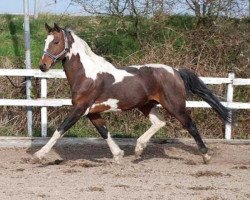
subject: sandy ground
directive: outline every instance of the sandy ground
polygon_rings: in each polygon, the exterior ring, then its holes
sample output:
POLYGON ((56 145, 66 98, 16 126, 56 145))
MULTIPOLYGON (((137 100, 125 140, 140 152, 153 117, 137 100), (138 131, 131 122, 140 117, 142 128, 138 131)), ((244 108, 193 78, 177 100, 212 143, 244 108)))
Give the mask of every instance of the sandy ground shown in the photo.
POLYGON ((250 199, 250 145, 241 145, 219 144, 208 144, 213 160, 209 165, 204 165, 200 156, 198 155, 195 144, 150 144, 143 155, 142 159, 135 162, 133 154, 134 150, 134 146, 129 145, 120 147, 125 150, 125 157, 120 165, 112 163, 111 154, 106 144, 99 145, 95 144, 59 146, 49 153, 45 161, 39 162, 35 162, 28 157, 36 150, 33 148, 0 148, 0 199, 3 200, 60 199, 71 200, 76 199, 91 200, 97 199, 118 200, 122 199, 131 200, 135 199, 152 200, 160 199, 179 200, 183 199, 202 200, 217 200, 221 199, 226 200, 243 200, 250 199))

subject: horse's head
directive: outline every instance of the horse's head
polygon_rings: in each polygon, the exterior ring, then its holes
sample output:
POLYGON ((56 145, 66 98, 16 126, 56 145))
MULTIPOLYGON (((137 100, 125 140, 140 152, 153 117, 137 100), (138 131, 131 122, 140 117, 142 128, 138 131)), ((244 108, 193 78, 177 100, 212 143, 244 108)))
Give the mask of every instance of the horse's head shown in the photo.
POLYGON ((62 60, 64 59, 68 51, 68 40, 66 35, 65 30, 61 29, 57 24, 54 24, 54 28, 50 27, 46 22, 45 27, 48 33, 48 35, 45 41, 44 53, 40 62, 40 67, 41 71, 45 72, 49 70, 51 66, 53 66, 57 61, 62 60))

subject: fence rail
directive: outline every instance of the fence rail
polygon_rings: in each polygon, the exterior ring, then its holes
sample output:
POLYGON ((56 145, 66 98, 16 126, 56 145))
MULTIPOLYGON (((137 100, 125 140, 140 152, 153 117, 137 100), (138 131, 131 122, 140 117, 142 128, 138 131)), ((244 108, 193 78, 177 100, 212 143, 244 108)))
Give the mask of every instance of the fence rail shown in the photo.
MULTIPOLYGON (((47 107, 51 107, 66 106, 71 105, 71 99, 47 99, 47 79, 52 78, 59 78, 63 79, 67 77, 63 71, 64 70, 59 70, 53 69, 48 72, 44 73, 37 69, 0 69, 0 76, 14 76, 29 77, 33 77, 41 79, 41 99, 0 99, 0 106, 24 106, 28 107, 30 106, 34 107, 36 106, 41 107, 41 136, 46 138, 47 134, 47 107)), ((235 77, 234 73, 229 73, 227 78, 213 77, 199 77, 207 84, 216 84, 220 85, 223 84, 227 84, 227 102, 221 102, 223 105, 231 109, 250 109, 250 102, 244 102, 246 103, 238 102, 233 102, 233 87, 236 86, 250 85, 250 79, 236 78, 235 77)), ((187 107, 200 108, 208 108, 210 107, 206 102, 202 101, 187 101, 186 104, 187 107)), ((225 139, 231 139, 232 125, 228 123, 225 128, 225 139)))

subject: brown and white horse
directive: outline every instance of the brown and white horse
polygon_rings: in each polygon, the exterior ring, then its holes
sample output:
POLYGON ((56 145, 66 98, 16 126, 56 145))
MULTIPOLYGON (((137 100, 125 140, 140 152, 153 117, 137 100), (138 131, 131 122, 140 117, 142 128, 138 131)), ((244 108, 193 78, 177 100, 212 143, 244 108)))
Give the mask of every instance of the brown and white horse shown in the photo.
POLYGON ((229 112, 219 101, 199 78, 192 72, 186 69, 177 69, 161 64, 151 64, 131 66, 120 69, 117 68, 103 58, 93 53, 87 43, 69 30, 62 29, 55 23, 53 28, 45 24, 48 34, 45 44, 44 52, 40 64, 40 69, 44 72, 48 71, 56 62, 61 61, 69 83, 72 93, 72 101, 73 107, 71 112, 68 116, 55 132, 47 144, 41 149, 35 153, 35 156, 40 159, 46 155, 50 150, 59 138, 80 119, 83 115, 89 118, 100 134, 107 142, 116 162, 118 162, 123 157, 124 153, 111 137, 105 122, 99 113, 107 111, 121 111, 130 110, 136 108, 142 112, 151 121, 152 125, 143 135, 138 138, 135 150, 136 158, 140 157, 150 138, 162 127, 166 125, 163 117, 159 113, 156 106, 159 104, 170 114, 176 118, 188 131, 194 138, 205 163, 209 163, 210 157, 207 153, 207 149, 199 134, 195 124, 186 111, 185 101, 187 92, 191 92, 198 95, 211 105, 224 121, 230 121, 229 112))

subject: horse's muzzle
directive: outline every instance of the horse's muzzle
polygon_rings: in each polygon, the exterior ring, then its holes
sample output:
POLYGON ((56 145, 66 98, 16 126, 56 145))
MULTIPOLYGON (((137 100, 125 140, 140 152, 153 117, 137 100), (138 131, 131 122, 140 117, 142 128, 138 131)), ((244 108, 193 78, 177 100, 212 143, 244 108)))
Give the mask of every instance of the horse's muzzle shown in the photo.
POLYGON ((46 68, 46 64, 40 64, 40 66, 39 67, 42 72, 45 72, 49 70, 46 68))

